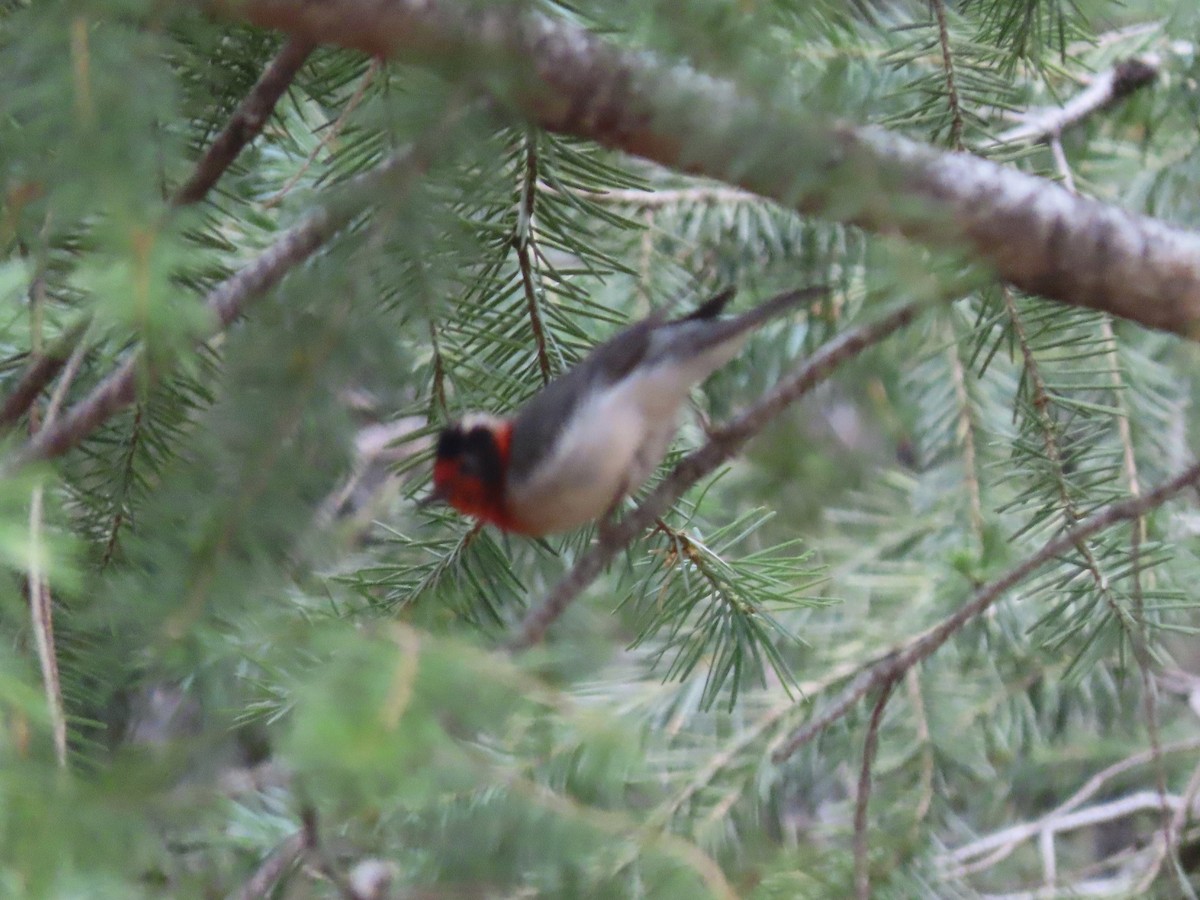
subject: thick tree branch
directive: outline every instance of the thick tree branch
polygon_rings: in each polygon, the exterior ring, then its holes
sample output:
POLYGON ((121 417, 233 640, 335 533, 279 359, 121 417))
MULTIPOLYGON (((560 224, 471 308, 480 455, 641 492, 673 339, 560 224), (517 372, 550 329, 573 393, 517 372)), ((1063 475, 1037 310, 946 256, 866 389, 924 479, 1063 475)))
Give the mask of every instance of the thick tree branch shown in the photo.
POLYGON ((1106 507, 1053 539, 998 578, 976 591, 970 600, 936 626, 890 653, 873 667, 862 672, 842 694, 821 714, 797 730, 773 756, 777 763, 785 760, 830 725, 848 713, 865 695, 890 683, 930 656, 973 619, 985 611, 1004 594, 1050 561, 1060 557, 1082 542, 1120 522, 1137 519, 1186 489, 1200 483, 1200 462, 1145 494, 1106 507))
POLYGON ((531 608, 508 643, 510 650, 521 651, 539 642, 547 630, 574 600, 635 537, 652 524, 690 487, 735 455, 748 440, 760 431, 784 409, 824 380, 838 366, 912 321, 921 307, 920 302, 910 302, 877 321, 854 328, 822 347, 799 368, 748 409, 714 432, 705 444, 682 459, 634 511, 610 528, 605 529, 597 543, 549 593, 541 604, 531 608))
POLYGON ((823 215, 882 233, 897 233, 932 246, 964 250, 1018 288, 1071 304, 1103 310, 1149 326, 1200 339, 1200 236, 1096 201, 1074 196, 1057 184, 967 154, 941 152, 885 131, 820 120, 805 111, 748 94, 734 84, 648 54, 625 51, 575 25, 505 5, 483 9, 454 0, 200 0, 232 17, 283 30, 299 38, 351 47, 433 67, 452 75, 486 68, 488 86, 529 119, 552 131, 579 136, 688 172, 710 176, 776 199, 804 213, 823 215))

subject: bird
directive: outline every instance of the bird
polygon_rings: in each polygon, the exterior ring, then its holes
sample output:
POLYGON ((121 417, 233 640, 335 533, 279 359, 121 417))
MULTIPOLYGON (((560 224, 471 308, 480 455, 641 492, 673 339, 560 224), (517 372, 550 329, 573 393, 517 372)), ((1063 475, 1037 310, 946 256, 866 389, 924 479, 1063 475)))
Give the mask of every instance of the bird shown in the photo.
POLYGON ((420 504, 446 503, 465 515, 532 538, 563 532, 612 516, 622 499, 642 486, 664 457, 678 429, 679 413, 692 388, 735 357, 751 330, 826 291, 825 287, 805 287, 780 294, 737 316, 721 316, 736 290, 726 289, 681 318, 667 320, 661 310, 628 327, 595 348, 575 366, 546 385, 513 414, 503 417, 486 413, 469 413, 442 428, 436 444, 432 492, 420 504))

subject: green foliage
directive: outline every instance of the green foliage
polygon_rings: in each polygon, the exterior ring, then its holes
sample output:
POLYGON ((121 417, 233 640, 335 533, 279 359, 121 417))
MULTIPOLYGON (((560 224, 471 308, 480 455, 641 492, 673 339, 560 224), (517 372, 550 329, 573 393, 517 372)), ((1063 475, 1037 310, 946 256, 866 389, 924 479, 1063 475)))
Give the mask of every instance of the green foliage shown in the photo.
MULTIPOLYGON (((1147 490, 1194 457, 1194 349, 1172 338, 997 289, 973 290, 851 361, 632 544, 532 650, 514 657, 498 647, 594 542, 595 530, 533 542, 415 507, 427 488, 431 435, 467 409, 511 410, 626 322, 660 306, 679 312, 730 283, 746 306, 780 288, 825 282, 830 298, 752 337, 741 357, 699 389, 668 466, 826 343, 894 303, 963 283, 960 263, 533 128, 468 105, 469 84, 331 47, 314 50, 263 128, 201 204, 178 209, 171 199, 282 44, 279 37, 168 5, 86 0, 5 4, 0 15, 0 396, 7 397, 32 359, 74 333, 77 356, 4 440, 8 452, 47 416, 54 391, 67 411, 137 352, 139 395, 62 459, 0 478, 0 894, 7 896, 222 896, 238 893, 275 850, 315 818, 321 846, 284 870, 275 896, 338 896, 329 876, 377 859, 392 865, 397 896, 844 897, 854 892, 853 813, 871 696, 784 761, 773 755, 867 667, 942 622, 979 588, 1104 505, 1147 490), (204 296, 315 210, 353 202, 340 188, 416 141, 431 145, 417 177, 378 187, 348 225, 215 338, 204 296), (59 772, 28 599, 31 570, 48 578, 68 738, 68 766, 59 772), (31 496, 41 486, 46 511, 31 525, 31 496)), ((879 732, 866 860, 878 897, 959 896, 1038 889, 1046 864, 1030 841, 970 872, 950 857, 976 839, 1050 813, 1107 766, 1134 760, 1104 783, 1101 800, 1158 787, 1180 796, 1192 776, 1196 555, 1194 518, 1180 502, 1081 542, 1015 588, 896 685, 879 732), (1166 748, 1160 765, 1137 755, 1155 742, 1166 748)), ((775 103, 995 155, 1036 174, 1065 177, 1049 148, 990 145, 1025 112, 1069 99, 1087 76, 1139 51, 1160 55, 1159 82, 1063 135, 1062 153, 1078 191, 1194 227, 1200 217, 1194 9, 1187 4, 973 0, 941 9, 937 3, 729 2, 625 4, 589 1, 535 4, 627 46, 733 79, 775 103)), ((1058 885, 1101 879, 1116 894, 1144 861, 1158 818, 1145 810, 1096 830, 1058 834, 1058 885)), ((448 59, 449 68, 487 81, 486 61, 448 59)), ((1167 863, 1153 890, 1185 890, 1167 863)), ((796 177, 824 177, 798 153, 796 177)))

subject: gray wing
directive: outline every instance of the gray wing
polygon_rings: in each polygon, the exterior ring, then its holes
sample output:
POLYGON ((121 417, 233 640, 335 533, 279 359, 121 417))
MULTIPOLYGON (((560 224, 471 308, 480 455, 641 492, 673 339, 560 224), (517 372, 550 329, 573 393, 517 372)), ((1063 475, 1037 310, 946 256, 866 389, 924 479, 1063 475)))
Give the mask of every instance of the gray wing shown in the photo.
POLYGON ((735 288, 726 289, 686 316, 665 323, 661 313, 656 313, 617 334, 597 347, 579 364, 550 383, 526 403, 513 422, 509 478, 519 482, 554 448, 564 424, 569 421, 581 402, 590 392, 621 380, 643 361, 648 351, 666 356, 696 354, 736 336, 824 291, 823 286, 790 291, 775 297, 739 316, 723 319, 716 319, 735 294, 735 288))
POLYGON ((547 453, 551 452, 562 428, 570 419, 583 399, 593 390, 614 383, 624 377, 641 362, 651 344, 652 333, 663 324, 661 314, 653 315, 624 330, 598 346, 583 360, 571 369, 549 383, 521 408, 513 422, 509 478, 520 481, 547 453))

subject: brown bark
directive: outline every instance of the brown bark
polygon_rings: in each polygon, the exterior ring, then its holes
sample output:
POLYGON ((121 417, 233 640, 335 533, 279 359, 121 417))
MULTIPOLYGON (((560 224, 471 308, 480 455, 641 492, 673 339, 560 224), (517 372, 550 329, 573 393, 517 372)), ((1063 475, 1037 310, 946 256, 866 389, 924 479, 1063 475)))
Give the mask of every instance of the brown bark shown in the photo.
POLYGON ((576 26, 508 6, 478 10, 450 0, 214 0, 223 13, 309 41, 340 45, 430 66, 452 77, 486 70, 489 88, 523 115, 552 131, 584 137, 682 171, 713 177, 775 199, 801 211, 920 241, 935 248, 960 249, 1017 288, 1063 302, 1102 310, 1153 327, 1200 339, 1200 236, 1070 193, 1059 185, 968 154, 942 152, 882 130, 823 121, 801 110, 749 95, 734 84, 646 54, 622 50, 576 26))

